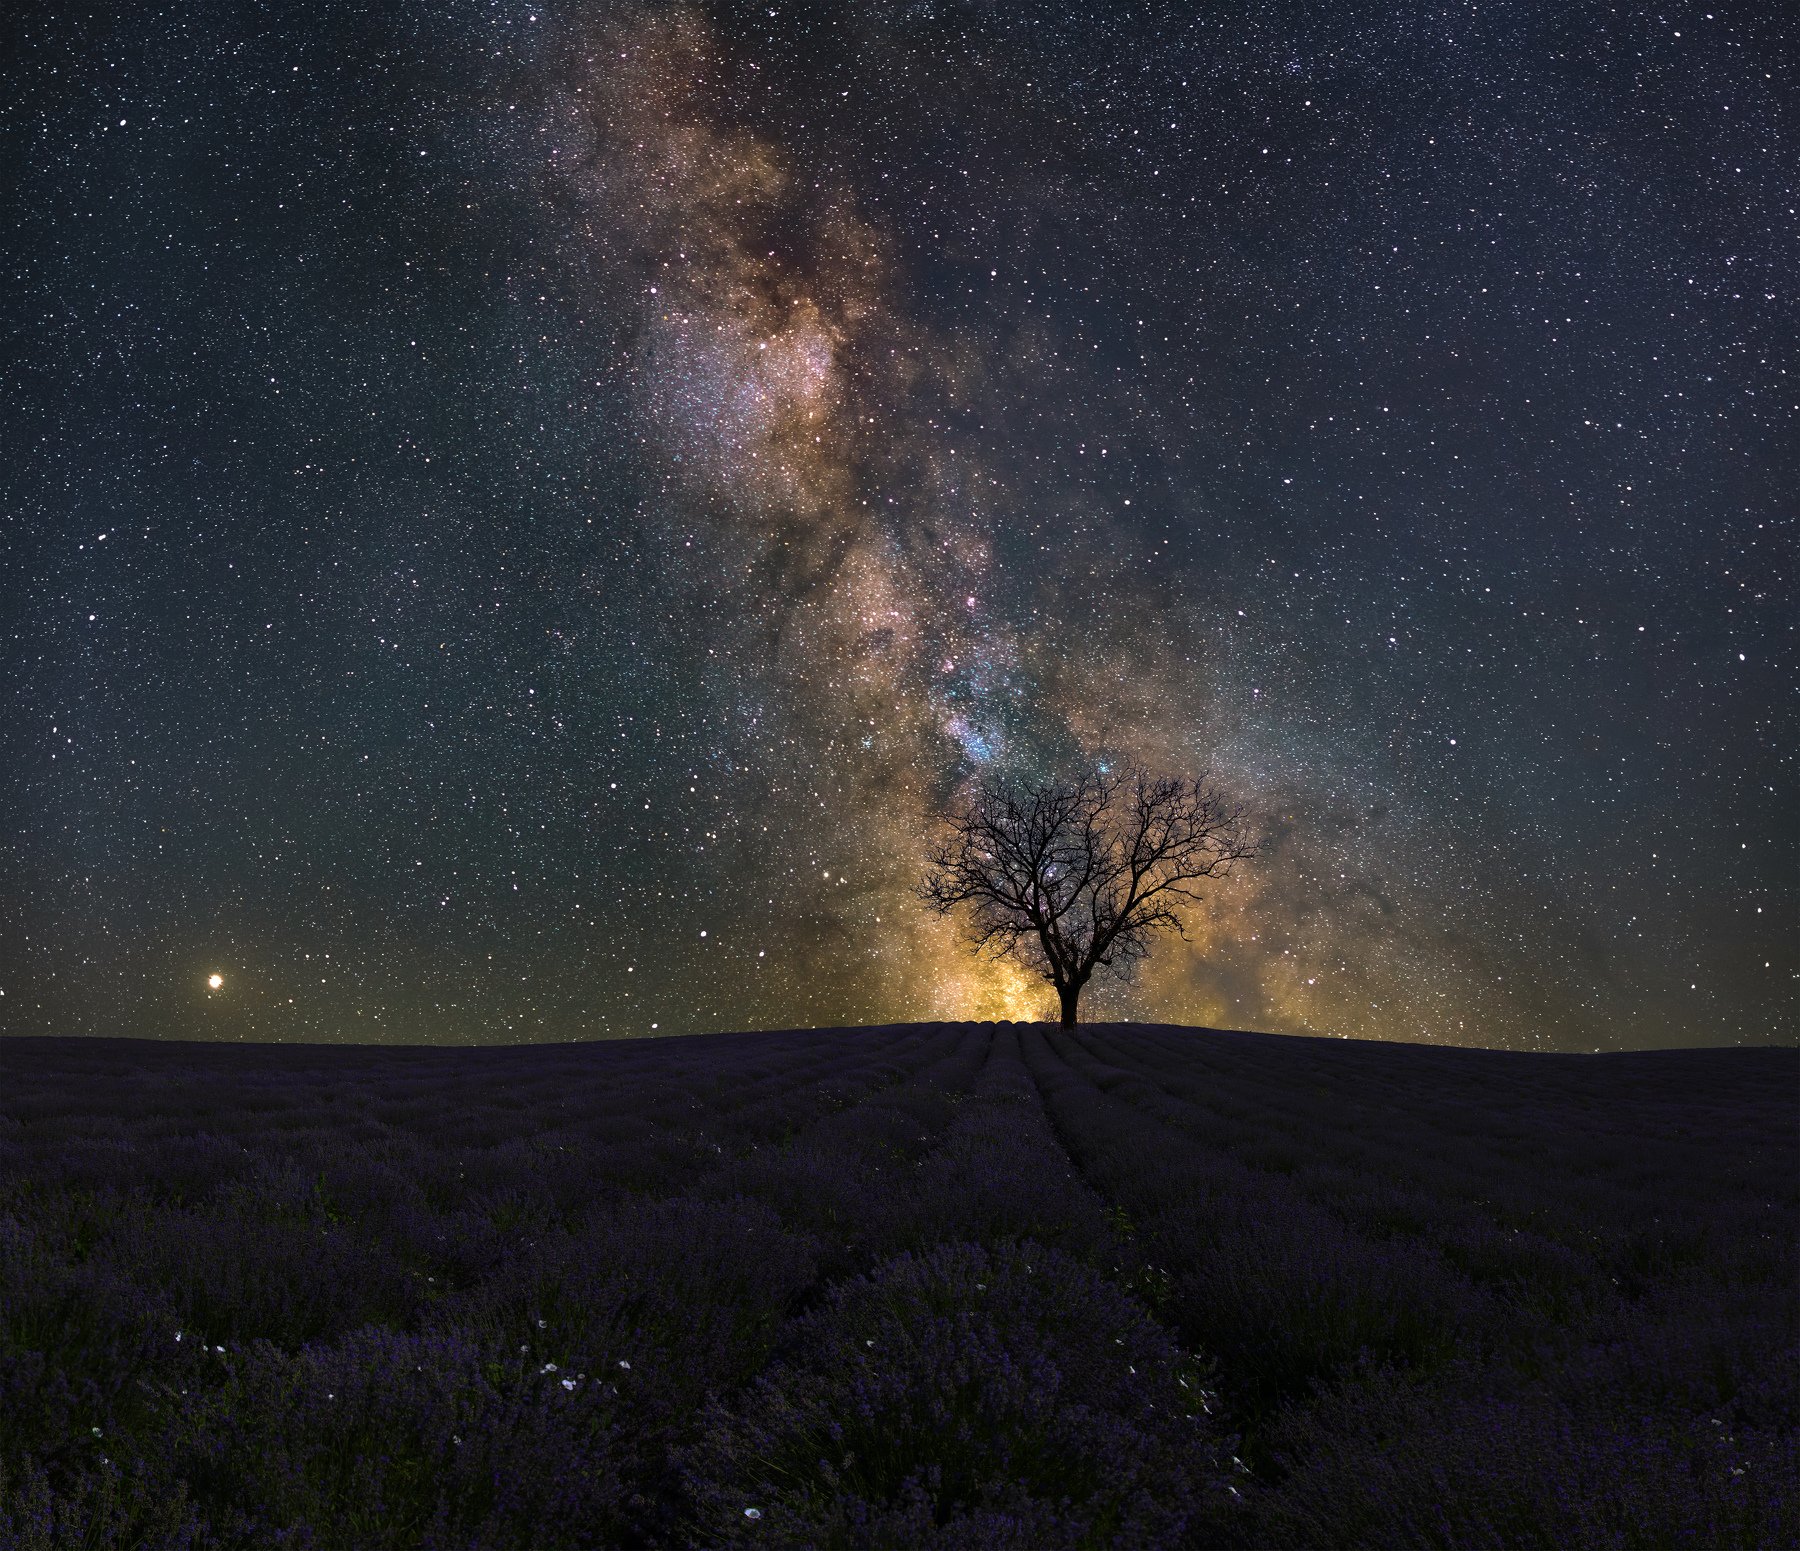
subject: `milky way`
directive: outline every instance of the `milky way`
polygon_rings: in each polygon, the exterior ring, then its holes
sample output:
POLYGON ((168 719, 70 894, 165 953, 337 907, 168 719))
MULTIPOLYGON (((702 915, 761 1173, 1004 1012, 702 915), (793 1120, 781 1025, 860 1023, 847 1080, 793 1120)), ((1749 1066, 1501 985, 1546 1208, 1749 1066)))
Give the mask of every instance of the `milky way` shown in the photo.
POLYGON ((1530 1049, 1755 1041, 1794 1037, 1793 556, 1793 103, 1779 42, 1741 19, 1265 6, 1228 24, 1188 13, 866 4, 334 11, 313 26, 222 13, 200 34, 153 14, 30 34, 8 76, 9 122, 32 148, 12 198, 8 322, 25 347, 5 380, 11 677, 0 719, 7 813, 0 1015, 7 1030, 281 1039, 519 1040, 1047 1013, 1048 989, 973 957, 914 897, 933 809, 968 780, 1121 761, 1213 776, 1257 818, 1263 853, 1127 986, 1095 987, 1089 1014, 1530 1049))

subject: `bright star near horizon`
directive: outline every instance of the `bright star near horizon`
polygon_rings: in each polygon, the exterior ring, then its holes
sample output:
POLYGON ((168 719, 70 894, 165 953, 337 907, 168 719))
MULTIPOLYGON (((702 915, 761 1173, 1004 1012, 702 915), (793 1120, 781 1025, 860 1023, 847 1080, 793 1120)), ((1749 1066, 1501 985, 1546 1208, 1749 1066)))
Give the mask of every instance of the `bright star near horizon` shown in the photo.
POLYGON ((216 991, 222 987, 223 979, 221 975, 217 973, 213 973, 208 977, 207 984, 210 989, 216 991))

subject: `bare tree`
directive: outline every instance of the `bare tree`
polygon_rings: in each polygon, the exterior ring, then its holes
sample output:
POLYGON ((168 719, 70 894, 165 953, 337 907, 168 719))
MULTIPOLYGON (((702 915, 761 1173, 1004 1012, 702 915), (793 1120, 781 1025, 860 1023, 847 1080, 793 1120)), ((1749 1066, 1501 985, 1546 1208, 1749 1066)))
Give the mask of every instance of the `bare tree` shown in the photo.
POLYGON ((1227 877, 1236 863, 1256 855, 1240 810, 1227 804, 1205 773, 1192 781, 1131 770, 1115 773, 1101 768, 1068 782, 1033 785, 991 781, 980 784, 943 815, 944 833, 934 847, 919 896, 940 914, 970 905, 974 946, 996 958, 1016 958, 1053 983, 1059 995, 1063 1027, 1075 1025, 1080 993, 1098 968, 1127 977, 1161 931, 1186 937, 1180 911, 1201 899, 1198 884, 1227 877))

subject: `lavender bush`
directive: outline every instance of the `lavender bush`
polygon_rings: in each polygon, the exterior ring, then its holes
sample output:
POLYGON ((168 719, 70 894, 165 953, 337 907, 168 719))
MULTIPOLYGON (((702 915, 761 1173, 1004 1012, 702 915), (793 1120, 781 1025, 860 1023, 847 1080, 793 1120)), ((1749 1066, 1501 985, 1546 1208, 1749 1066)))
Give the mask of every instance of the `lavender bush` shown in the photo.
POLYGON ((995 1249, 959 1242, 900 1257, 835 1287, 823 1305, 797 1322, 785 1353, 733 1406, 715 1401, 687 1466, 697 1542, 706 1544, 971 1545, 1061 1546, 1174 1544, 1228 1514, 1229 1442, 1211 1414, 1208 1365, 1181 1351, 1139 1305, 1089 1266, 1024 1240, 995 1249))

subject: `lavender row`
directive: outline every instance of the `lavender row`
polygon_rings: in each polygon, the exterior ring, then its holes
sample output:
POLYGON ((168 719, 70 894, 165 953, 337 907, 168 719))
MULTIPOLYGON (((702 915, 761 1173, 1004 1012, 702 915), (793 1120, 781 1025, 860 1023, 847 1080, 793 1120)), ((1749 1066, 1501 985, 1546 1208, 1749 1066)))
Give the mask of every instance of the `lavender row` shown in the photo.
MULTIPOLYGON (((1657 1195, 1621 1196, 1630 1157, 1612 1158, 1611 1222, 1571 1205, 1553 1159, 1508 1152, 1479 1134, 1457 1148, 1453 1129, 1399 1122, 1450 1187, 1436 1196, 1412 1159, 1384 1160, 1319 1102, 1319 1054, 1292 1041, 1262 1041, 1263 1086, 1240 1086, 1235 1117, 1193 1100, 1193 1069, 1231 1043, 1190 1035, 1194 1056, 1170 1040, 1095 1029, 1026 1046, 1054 1121, 1089 1175, 1133 1227, 1148 1294, 1184 1340, 1213 1350, 1263 1484, 1252 1504, 1257 1539, 1270 1544, 1777 1544, 1795 1524, 1793 1218, 1771 1221, 1723 1192, 1718 1218, 1705 1225, 1725 1271, 1644 1251, 1622 1268, 1620 1244, 1656 1245, 1657 1195), (1457 1186, 1474 1178, 1511 1213, 1562 1223, 1564 1238, 1548 1238, 1489 1217, 1457 1186), (1298 1119, 1272 1158, 1267 1140, 1242 1127, 1262 1107, 1298 1119)), ((1469 1103, 1468 1085, 1434 1053, 1439 1068, 1418 1094, 1469 1103)), ((1714 1182, 1757 1177, 1741 1158, 1713 1171, 1714 1182)), ((1354 1079, 1370 1106, 1381 1108, 1381 1087, 1365 1070, 1354 1079)), ((1753 1159, 1780 1139, 1754 1136, 1742 1145, 1753 1159)), ((1786 1191, 1786 1175, 1757 1180, 1766 1191, 1786 1191)), ((1698 1093, 1688 1114, 1698 1121, 1710 1101, 1698 1093)))
POLYGON ((743 1390, 709 1405, 704 1438, 684 1455, 690 1539, 700 1544, 965 1547, 1213 1544, 1238 1517, 1241 1502, 1231 1440, 1218 1423, 1210 1360, 1176 1342, 1117 1281, 1121 1246, 1104 1203, 1079 1176, 1048 1124, 1011 1029, 984 1039, 984 1061, 963 1090, 943 1093, 935 1143, 916 1147, 900 1123, 882 1132, 821 1126, 758 1183, 834 1252, 842 1236, 843 1270, 822 1299, 788 1324, 771 1367, 743 1390))
POLYGON ((1724 1193, 1764 1197, 1771 1182, 1791 1208, 1800 1184, 1782 1178, 1777 1153, 1792 1148, 1794 1114, 1782 1080, 1782 1051, 1634 1053, 1600 1059, 1470 1051, 1413 1051, 1360 1043, 1267 1040, 1249 1048, 1261 1061, 1235 1061, 1229 1035, 1198 1044, 1178 1030, 1098 1030, 1088 1044, 1095 1056, 1154 1071, 1160 1093, 1199 1106, 1219 1144, 1259 1152, 1270 1167, 1293 1173, 1317 1162, 1309 1144, 1329 1134, 1333 1158, 1341 1164, 1429 1183, 1435 1194, 1491 1200, 1493 1180, 1486 1159, 1516 1157, 1562 1176, 1557 1205, 1577 1203, 1604 1214, 1624 1191, 1637 1196, 1652 1188, 1662 1200, 1694 1199, 1713 1211, 1724 1193), (1468 1167, 1471 1140, 1485 1141, 1480 1166, 1468 1167))
MULTIPOLYGON (((1567 1089, 1594 1069, 1552 1062, 1538 1068, 1528 1103, 1518 1081, 1488 1100, 1485 1126, 1474 1130, 1459 1123, 1493 1085, 1492 1052, 1437 1052, 1438 1060, 1472 1054, 1471 1071, 1440 1070, 1432 1090, 1440 1107, 1436 1115, 1369 1092, 1370 1109, 1384 1118, 1360 1126, 1344 1089, 1371 1084, 1377 1061, 1362 1057, 1352 1080, 1323 1088, 1296 1078, 1260 1086, 1263 1114, 1224 1125, 1181 1056, 1194 1047, 1156 1045, 1144 1036, 1097 1031, 1081 1041, 1083 1070, 1148 1045, 1142 1066, 1156 1081, 1116 1085, 1112 1091, 1203 1145, 1283 1180, 1283 1191, 1322 1208, 1363 1237, 1388 1242, 1422 1240, 1446 1261, 1499 1293, 1503 1310, 1539 1307, 1565 1325, 1583 1310, 1599 1316, 1621 1300, 1632 1305, 1628 1323, 1643 1325, 1645 1299, 1696 1278, 1725 1300, 1761 1299, 1770 1318, 1792 1310, 1793 1225, 1800 1183, 1792 1169, 1793 1127, 1766 1086, 1708 1095, 1691 1084, 1621 1099, 1614 1110, 1640 1122, 1621 1134, 1587 1134, 1567 1089)), ((1318 1042, 1292 1042, 1294 1056, 1312 1064, 1335 1055, 1349 1078, 1358 1056, 1318 1042)), ((1710 1067, 1735 1082, 1737 1066, 1764 1065, 1784 1052, 1729 1052, 1710 1067)), ((1707 1390, 1693 1397, 1699 1406, 1721 1398, 1707 1390)))
MULTIPOLYGON (((459 1123, 430 1138, 395 1128, 368 1138, 335 1130, 328 1112, 306 1127, 259 1136, 249 1113, 221 1111, 235 1133, 132 1143, 127 1115, 97 1182, 92 1139, 82 1136, 60 1161, 50 1123, 18 1129, 0 1193, 0 1456, 80 1471, 108 1455, 105 1440, 154 1430, 182 1437, 168 1407, 220 1391, 227 1364, 327 1363, 333 1344, 371 1328, 402 1342, 441 1340, 469 1290, 492 1286, 545 1246, 591 1238, 636 1261, 645 1289, 686 1286, 681 1275, 656 1273, 694 1223, 712 1223, 734 1253, 771 1214, 676 1201, 661 1218, 654 1197, 675 1195, 743 1153, 802 1134, 813 1120, 943 1062, 968 1036, 944 1030, 907 1031, 854 1048, 796 1040, 786 1061, 726 1061, 709 1074, 710 1102, 673 1092, 655 1122, 585 1114, 567 1073, 559 1087, 577 1116, 574 1127, 458 1146, 459 1123), (650 1249, 619 1247, 647 1236, 650 1249)), ((766 1326, 815 1281, 814 1255, 803 1244, 795 1273, 774 1255, 775 1291, 751 1301, 766 1326)), ((459 1121, 510 1095, 490 1072, 477 1090, 466 1074, 450 1114, 459 1121)), ((520 1084, 543 1080, 526 1053, 505 1073, 520 1084)), ((658 1316, 673 1330, 685 1317, 673 1306, 658 1316)), ((588 1302, 608 1319, 617 1312, 599 1296, 588 1302)), ((584 1053, 604 1069, 611 1048, 584 1053)))
POLYGON ((786 1103, 792 1124, 744 1126, 723 1106, 707 1106, 706 1123, 736 1144, 710 1143, 707 1166, 618 1181, 583 1175, 578 1152, 504 1192, 504 1159, 522 1172, 547 1146, 439 1147, 482 1178, 462 1201, 391 1209, 407 1178, 403 1164, 356 1143, 320 1189, 299 1170, 212 1189, 180 1207, 150 1178, 124 1212, 47 1237, 10 1215, 0 1276, 0 1457, 15 1463, 0 1491, 0 1536, 75 1544, 532 1546, 676 1543, 787 1533, 888 1544, 938 1526, 953 1544, 1026 1534, 1046 1544, 1091 1542, 1098 1525, 1165 1538, 1230 1502, 1200 1359, 1181 1349, 1101 1272, 1117 1248, 1103 1210, 1044 1127, 1011 1037, 967 1027, 898 1034, 816 1067, 810 1114, 739 1079, 748 1107, 786 1103), (586 1210, 571 1211, 567 1173, 592 1187, 586 1210))

